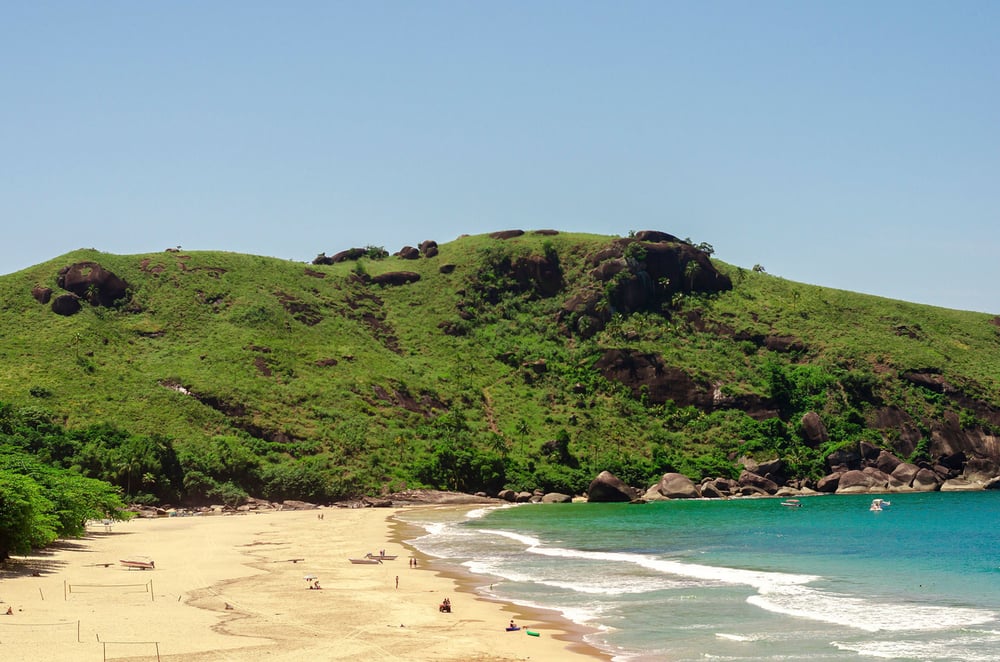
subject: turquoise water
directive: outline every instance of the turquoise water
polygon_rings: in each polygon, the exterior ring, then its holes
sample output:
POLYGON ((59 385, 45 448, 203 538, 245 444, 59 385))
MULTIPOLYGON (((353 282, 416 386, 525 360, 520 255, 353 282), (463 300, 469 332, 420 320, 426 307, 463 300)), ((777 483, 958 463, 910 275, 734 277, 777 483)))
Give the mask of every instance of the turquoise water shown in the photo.
POLYGON ((892 506, 881 512, 869 512, 870 495, 806 497, 798 509, 783 507, 774 499, 668 501, 645 504, 535 504, 460 511, 417 510, 404 515, 427 533, 409 542, 425 553, 463 566, 483 578, 480 591, 505 601, 559 610, 569 619, 598 629, 588 641, 623 662, 714 660, 749 662, 784 660, 852 660, 863 659, 986 662, 1000 657, 1000 496, 999 492, 891 494, 892 506))

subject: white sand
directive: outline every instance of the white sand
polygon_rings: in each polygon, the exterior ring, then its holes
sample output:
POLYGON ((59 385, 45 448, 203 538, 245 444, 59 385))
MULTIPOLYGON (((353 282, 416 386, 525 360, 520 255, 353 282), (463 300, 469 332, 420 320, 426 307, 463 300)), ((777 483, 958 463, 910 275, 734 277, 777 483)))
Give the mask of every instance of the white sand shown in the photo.
POLYGON ((500 603, 476 599, 454 577, 441 574, 433 559, 418 557, 418 569, 408 567, 412 551, 391 540, 390 509, 327 509, 322 510, 136 520, 114 524, 107 532, 102 524, 91 525, 86 539, 64 542, 41 554, 14 558, 0 574, 0 660, 7 662, 81 662, 111 660, 209 661, 390 660, 469 662, 608 660, 598 651, 572 642, 565 629, 571 625, 553 613, 526 613, 500 603), (347 559, 383 549, 399 558, 379 565, 353 565, 347 559), (154 570, 128 570, 118 561, 142 554, 156 561, 154 570), (511 618, 540 635, 504 631, 511 618), (437 606, 446 595, 453 602, 453 613, 439 613, 437 606), (305 575, 317 575, 322 590, 309 590, 305 575))

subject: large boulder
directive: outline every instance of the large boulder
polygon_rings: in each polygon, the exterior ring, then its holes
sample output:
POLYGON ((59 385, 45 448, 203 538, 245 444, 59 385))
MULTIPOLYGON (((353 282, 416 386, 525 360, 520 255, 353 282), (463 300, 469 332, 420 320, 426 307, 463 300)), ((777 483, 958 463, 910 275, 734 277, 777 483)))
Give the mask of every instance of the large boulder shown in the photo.
POLYGON ((109 307, 128 298, 130 288, 127 282, 95 262, 89 261, 84 261, 67 266, 59 271, 56 281, 59 287, 72 293, 94 305, 109 307))
POLYGON ((843 475, 842 472, 835 472, 824 477, 818 481, 815 488, 817 492, 824 493, 835 493, 838 489, 841 476, 843 475))
POLYGON ((920 468, 914 477, 911 486, 913 490, 922 492, 939 491, 941 482, 939 475, 935 472, 929 469, 924 468, 920 468))
POLYGON ((551 492, 544 494, 541 498, 541 503, 572 503, 572 496, 560 493, 551 492))
POLYGON ((853 470, 859 470, 861 467, 861 454, 857 448, 841 448, 827 455, 826 462, 831 473, 842 472, 853 470))
POLYGON ((874 466, 884 473, 891 475, 894 471, 903 461, 893 454, 885 450, 882 450, 875 461, 874 466))
POLYGON ((971 481, 979 482, 984 484, 995 477, 1000 476, 1000 465, 994 460, 990 458, 972 458, 966 464, 962 476, 971 481))
POLYGON ((41 304, 48 304, 52 295, 52 289, 47 287, 37 286, 32 289, 32 296, 41 304))
POLYGON ((70 316, 78 312, 82 307, 79 297, 72 293, 68 293, 59 296, 52 300, 51 307, 52 312, 64 316, 70 316))
POLYGON ((698 498, 702 495, 689 477, 679 473, 665 473, 658 482, 649 489, 645 494, 645 498, 649 500, 655 500, 660 498, 669 499, 698 498))
POLYGON ((870 467, 860 470, 852 470, 842 473, 837 490, 837 494, 854 493, 883 492, 888 491, 890 476, 870 467))
POLYGON ((816 448, 827 442, 829 438, 828 432, 820 416, 815 412, 808 412, 802 416, 800 424, 803 437, 807 446, 811 448, 816 448))
POLYGON ((630 502, 639 496, 638 491, 627 485, 609 471, 602 471, 590 484, 587 491, 587 502, 630 502))
POLYGON ((408 284, 414 282, 419 281, 421 277, 419 273, 404 271, 399 271, 395 272, 388 272, 371 277, 371 283, 382 286, 398 286, 408 284))
POLYGON ((911 463, 901 462, 892 471, 890 475, 891 479, 907 486, 908 487, 912 486, 913 480, 921 468, 911 463))
POLYGON ((942 483, 939 490, 943 492, 968 491, 979 491, 983 489, 983 484, 979 482, 973 481, 960 477, 947 480, 942 483))
POLYGON ((743 470, 737 482, 742 493, 746 494, 745 488, 751 488, 756 492, 772 495, 778 491, 779 486, 773 481, 761 475, 745 470, 743 470))
POLYGON ((439 252, 439 248, 437 242, 433 240, 426 240, 421 242, 418 247, 422 255, 426 258, 431 258, 437 256, 439 252))

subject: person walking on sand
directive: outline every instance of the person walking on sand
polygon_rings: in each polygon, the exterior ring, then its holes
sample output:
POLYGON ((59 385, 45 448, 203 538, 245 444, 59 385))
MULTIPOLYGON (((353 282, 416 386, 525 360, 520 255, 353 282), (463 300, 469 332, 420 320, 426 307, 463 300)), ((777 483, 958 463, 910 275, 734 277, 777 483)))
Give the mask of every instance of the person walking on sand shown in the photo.
POLYGON ((398 589, 399 582, 399 578, 398 574, 395 578, 395 588, 398 589))

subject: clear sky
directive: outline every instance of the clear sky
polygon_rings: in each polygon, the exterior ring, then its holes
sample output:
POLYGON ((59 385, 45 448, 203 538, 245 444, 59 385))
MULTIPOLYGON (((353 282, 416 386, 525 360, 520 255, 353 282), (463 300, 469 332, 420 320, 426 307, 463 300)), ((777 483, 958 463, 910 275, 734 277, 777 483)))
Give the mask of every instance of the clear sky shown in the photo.
POLYGON ((303 261, 355 246, 399 247, 506 229, 545 228, 626 236, 631 230, 654 229, 713 245, 718 259, 797 281, 958 309, 1000 312, 1000 2, 901 0, 711 0, 628 2, 569 0, 419 1, 0 1, 0 273, 12 273, 83 246, 126 255, 179 246, 189 250, 225 250, 303 261))

